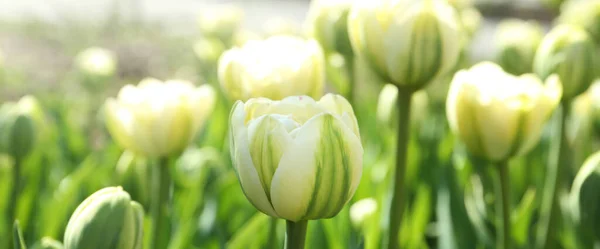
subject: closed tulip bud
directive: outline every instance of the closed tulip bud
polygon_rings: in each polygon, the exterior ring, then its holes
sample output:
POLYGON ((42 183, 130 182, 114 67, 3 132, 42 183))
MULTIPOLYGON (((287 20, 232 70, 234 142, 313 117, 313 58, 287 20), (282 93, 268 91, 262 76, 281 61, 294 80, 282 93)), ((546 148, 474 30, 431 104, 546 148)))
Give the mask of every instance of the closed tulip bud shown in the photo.
POLYGON ((219 39, 207 37, 200 40, 195 43, 193 47, 193 50, 196 56, 200 69, 203 73, 203 75, 207 75, 216 71, 218 63, 219 58, 224 51, 226 50, 225 46, 219 39))
POLYGON ((18 103, 8 103, 3 105, 0 111, 0 149, 17 159, 21 160, 31 152, 35 146, 37 134, 33 118, 30 113, 22 111, 18 103))
MULTIPOLYGON (((582 0, 578 1, 567 1, 561 8, 561 13, 558 18, 558 22, 564 24, 568 24, 581 27, 585 29, 591 36, 596 42, 600 44, 600 0, 582 0)), ((546 0, 549 1, 564 1, 562 0, 546 0)))
POLYGON ((579 27, 566 25, 561 25, 556 27, 548 34, 543 39, 536 53, 534 64, 534 70, 543 80, 554 74, 558 75, 558 77, 563 87, 563 99, 568 101, 587 90, 590 85, 597 76, 598 61, 596 48, 593 42, 587 33, 579 27))
POLYGON ((48 237, 43 237, 42 240, 32 246, 32 249, 62 249, 64 248, 61 242, 60 242, 48 237))
POLYGON ((81 76, 82 83, 87 87, 91 89, 96 89, 111 79, 115 75, 117 68, 117 59, 115 54, 109 50, 97 47, 91 47, 79 53, 76 58, 75 64, 81 76))
POLYGON ((212 87, 205 85, 196 88, 192 83, 185 81, 173 80, 162 82, 156 79, 144 79, 137 86, 127 85, 121 89, 116 99, 108 99, 105 104, 106 125, 113 138, 123 147, 143 156, 153 158, 173 155, 182 152, 188 145, 212 113, 215 104, 216 94, 212 87))
POLYGON ((231 127, 231 145, 232 159, 243 191, 250 202, 259 210, 268 215, 295 222, 299 221, 330 218, 336 215, 352 197, 359 183, 362 172, 363 149, 361 143, 358 126, 353 110, 349 103, 342 96, 329 94, 317 101, 307 96, 288 97, 280 101, 273 101, 263 98, 251 99, 245 103, 238 101, 234 106, 230 117, 231 127))
POLYGON ((580 237, 581 244, 586 246, 581 248, 593 248, 592 244, 600 242, 600 223, 597 222, 600 218, 600 196, 599 192, 600 186, 600 151, 587 159, 577 174, 573 183, 568 203, 573 220, 576 225, 579 229, 577 230, 580 237))
POLYGON ((348 26, 347 22, 352 0, 316 0, 311 2, 308 19, 309 32, 321 45, 326 52, 336 52, 346 56, 352 55, 353 53, 348 32, 348 26))
POLYGON ((378 205, 375 199, 371 198, 367 198, 358 201, 351 206, 349 211, 350 217, 351 222, 354 227, 359 229, 364 227, 366 220, 372 217, 377 211, 378 205))
POLYGON ((396 85, 414 90, 418 90, 439 76, 450 71, 458 60, 461 44, 460 24, 454 8, 446 3, 439 1, 406 1, 375 0, 371 1, 357 1, 353 6, 349 15, 348 26, 351 43, 356 54, 365 58, 373 70, 385 80, 396 85))
POLYGON ((499 65, 507 72, 515 75, 519 75, 533 72, 533 62, 536 51, 544 35, 541 27, 537 22, 531 21, 524 21, 516 19, 510 19, 501 22, 499 25, 495 35, 495 38, 497 49, 496 59, 499 65))
POLYGON ((561 95, 561 87, 556 76, 550 78, 545 85, 535 75, 527 74, 518 77, 506 73, 498 65, 488 62, 484 62, 474 66, 468 70, 461 70, 455 75, 451 84, 447 102, 447 117, 453 131, 463 142, 471 154, 494 162, 506 160, 513 156, 527 153, 538 143, 543 126, 560 101, 561 95))
POLYGON ((242 47, 228 50, 221 56, 219 64, 219 80, 225 92, 232 99, 245 101, 251 98, 263 97, 276 100, 280 100, 288 96, 307 95, 316 98, 322 96, 324 89, 325 74, 323 53, 317 42, 313 40, 304 40, 300 38, 288 36, 276 36, 260 41, 250 41, 242 47))
POLYGON ((131 200, 129 194, 120 187, 107 187, 96 192, 83 201, 77 208, 69 220, 64 237, 64 249, 142 249, 144 214, 143 207, 137 203, 131 200))
POLYGON ((212 8, 201 12, 197 20, 201 33, 206 37, 215 37, 221 40, 225 44, 230 44, 234 35, 241 26, 244 18, 244 10, 238 6, 232 5, 225 5, 216 8, 212 8))

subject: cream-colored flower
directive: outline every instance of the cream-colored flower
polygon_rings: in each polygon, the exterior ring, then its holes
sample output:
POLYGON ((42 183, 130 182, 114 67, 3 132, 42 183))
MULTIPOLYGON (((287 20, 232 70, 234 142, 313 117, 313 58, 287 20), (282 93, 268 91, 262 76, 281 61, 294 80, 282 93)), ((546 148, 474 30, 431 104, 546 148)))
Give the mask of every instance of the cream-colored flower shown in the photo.
POLYGON ((231 127, 231 150, 233 163, 245 195, 256 208, 268 215, 294 221, 328 218, 335 216, 352 197, 359 183, 362 171, 362 162, 363 152, 357 122, 350 104, 342 96, 329 94, 317 101, 307 96, 288 97, 280 101, 273 101, 263 98, 251 99, 245 103, 238 101, 234 106, 230 117, 231 127))
POLYGON ((324 67, 324 56, 319 44, 313 40, 304 40, 300 38, 288 36, 276 36, 260 41, 249 41, 243 47, 230 49, 222 55, 219 62, 219 76, 220 82, 226 93, 230 98, 238 100, 247 100, 251 98, 263 97, 275 100, 280 100, 288 96, 307 95, 316 98, 323 96, 325 76, 324 67))
POLYGON ((444 1, 409 1, 371 0, 369 1, 356 1, 353 6, 349 15, 348 24, 350 39, 355 53, 367 60, 373 70, 387 81, 397 85, 416 90, 421 88, 439 76, 450 71, 455 65, 458 59, 461 45, 460 23, 454 8, 444 1))
POLYGON ((189 82, 174 80, 164 82, 150 78, 141 81, 138 86, 127 85, 121 89, 117 98, 106 100, 105 109, 107 126, 112 136, 120 145, 129 150, 147 157, 158 157, 171 155, 183 151, 212 113, 215 102, 216 94, 210 85, 204 85, 197 88, 189 82))
POLYGON ((88 76, 93 76, 106 77, 111 76, 115 74, 117 66, 117 62, 116 55, 111 51, 103 48, 97 47, 92 47, 83 51, 77 55, 76 61, 76 65, 80 71, 88 76))
POLYGON ((493 161, 506 160, 513 156, 526 153, 538 143, 543 126, 560 101, 562 92, 561 86, 556 76, 550 77, 545 86, 536 76, 528 74, 517 77, 504 72, 499 66, 490 62, 482 62, 467 70, 459 71, 453 79, 447 101, 447 112, 448 120, 452 129, 464 143, 472 154, 493 161))

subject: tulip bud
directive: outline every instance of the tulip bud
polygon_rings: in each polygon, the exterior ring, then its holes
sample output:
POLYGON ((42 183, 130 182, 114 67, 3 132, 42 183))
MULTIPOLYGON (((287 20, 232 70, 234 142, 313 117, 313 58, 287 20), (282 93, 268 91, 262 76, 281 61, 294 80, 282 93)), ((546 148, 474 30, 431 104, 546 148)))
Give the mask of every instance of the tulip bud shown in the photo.
POLYGON ((588 158, 580 169, 573 183, 569 199, 569 206, 574 223, 577 225, 581 243, 586 246, 581 248, 593 248, 592 244, 600 242, 600 223, 597 222, 600 218, 600 193, 598 192, 600 188, 600 153, 596 153, 588 158))
POLYGON ((450 126, 455 134, 461 139, 472 154, 494 162, 508 159, 513 156, 527 153, 538 143, 543 126, 561 100, 561 87, 556 76, 550 77, 545 85, 534 75, 528 74, 517 77, 506 73, 498 65, 488 62, 484 62, 474 66, 468 70, 461 70, 455 75, 451 84, 447 102, 447 115, 450 126))
POLYGON ((64 248, 61 242, 60 242, 48 237, 44 237, 41 241, 37 243, 32 246, 32 249, 62 249, 64 248))
POLYGON ((83 201, 77 208, 69 220, 64 237, 64 249, 141 249, 142 247, 144 212, 142 206, 131 200, 129 194, 120 187, 107 187, 96 192, 83 201))
POLYGON ((353 204, 350 208, 349 212, 352 225, 356 228, 360 228, 364 227, 365 221, 372 217, 377 211, 378 205, 375 199, 371 198, 367 198, 358 201, 353 204))
POLYGON ((543 80, 556 73, 563 87, 563 99, 569 101, 578 95, 586 91, 598 74, 597 69, 598 65, 597 52, 593 42, 586 32, 578 27, 565 25, 561 25, 556 27, 544 37, 536 53, 534 61, 534 70, 543 80))
MULTIPOLYGON (((558 18, 558 22, 562 24, 568 24, 581 27, 585 29, 597 43, 600 43, 600 0, 583 0, 581 1, 567 1, 561 8, 561 13, 558 18)), ((549 1, 563 1, 561 0, 546 0, 549 1)))
POLYGON ((182 152, 189 144, 212 113, 215 104, 216 94, 212 87, 205 85, 197 88, 190 82, 174 80, 164 82, 154 79, 145 79, 137 86, 127 85, 121 89, 116 99, 108 99, 105 104, 106 125, 113 138, 123 147, 138 154, 151 158, 174 155, 182 152))
POLYGON ((348 57, 353 54, 352 48, 350 42, 348 32, 348 23, 347 25, 348 16, 352 2, 349 0, 316 0, 311 2, 308 19, 309 32, 321 45, 326 53, 336 52, 348 57))
POLYGON ((539 23, 532 21, 524 21, 516 19, 508 19, 500 23, 496 32, 495 38, 496 42, 497 50, 496 58, 499 65, 507 72, 514 75, 519 75, 533 72, 533 62, 536 51, 543 37, 543 31, 539 23))
POLYGON ((208 75, 215 72, 217 67, 219 58, 225 50, 225 46, 219 39, 207 37, 200 40, 195 43, 193 47, 193 50, 195 54, 201 71, 203 75, 208 75))
POLYGON ((106 49, 97 47, 92 47, 81 52, 77 55, 75 63, 78 70, 81 75, 81 79, 85 85, 87 87, 93 90, 99 88, 113 77, 117 69, 117 62, 116 55, 112 52, 106 49))
POLYGON ((3 105, 0 111, 0 149, 14 157, 16 159, 22 159, 28 155, 35 145, 36 137, 36 132, 34 122, 30 115, 19 110, 19 105, 14 103, 8 103, 3 105))
POLYGON ((356 54, 366 59, 373 70, 385 80, 396 85, 414 90, 418 90, 439 76, 450 71, 458 60, 461 44, 460 24, 454 8, 446 3, 439 1, 406 1, 375 0, 371 1, 357 1, 353 6, 349 15, 348 26, 351 43, 356 54))
POLYGON ((363 151, 357 122, 351 106, 342 96, 329 94, 316 101, 307 96, 288 97, 280 101, 273 101, 263 98, 251 99, 245 103, 238 101, 234 106, 230 117, 232 158, 243 191, 250 202, 260 211, 271 216, 295 222, 299 221, 329 218, 335 216, 352 197, 359 183, 362 172, 362 163, 363 151))
POLYGON ((231 5, 227 5, 225 6, 221 6, 217 8, 213 8, 202 11, 198 17, 198 23, 201 33, 206 37, 214 37, 221 40, 225 45, 230 44, 234 35, 240 27, 244 18, 244 11, 239 6, 231 5))
POLYGON ((225 52, 221 57, 219 63, 219 79, 222 86, 231 99, 240 100, 247 100, 251 98, 262 97, 279 100, 288 96, 303 95, 308 95, 316 98, 322 96, 324 89, 325 74, 323 53, 317 42, 313 40, 304 40, 300 38, 288 36, 275 36, 262 41, 250 41, 240 48, 234 48, 225 52))

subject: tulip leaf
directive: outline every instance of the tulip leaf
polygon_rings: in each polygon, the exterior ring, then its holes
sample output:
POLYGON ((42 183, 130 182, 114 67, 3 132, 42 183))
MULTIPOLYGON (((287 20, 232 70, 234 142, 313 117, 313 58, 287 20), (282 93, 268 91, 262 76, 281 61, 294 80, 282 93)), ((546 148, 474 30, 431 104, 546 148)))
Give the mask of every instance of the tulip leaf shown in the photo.
POLYGON ((25 244, 20 226, 18 221, 16 221, 14 222, 13 231, 13 237, 14 249, 25 249, 27 248, 25 244))

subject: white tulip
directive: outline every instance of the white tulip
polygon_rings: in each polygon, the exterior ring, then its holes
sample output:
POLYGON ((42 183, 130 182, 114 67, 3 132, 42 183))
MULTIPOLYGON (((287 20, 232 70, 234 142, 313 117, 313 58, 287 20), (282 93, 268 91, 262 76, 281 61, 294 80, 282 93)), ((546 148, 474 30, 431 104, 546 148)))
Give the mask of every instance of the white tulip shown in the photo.
POLYGON ((215 103, 216 94, 212 87, 205 85, 197 88, 189 82, 174 80, 164 82, 154 79, 145 79, 137 86, 127 85, 121 89, 117 98, 107 100, 105 110, 107 126, 112 136, 119 144, 127 149, 148 157, 158 157, 171 155, 183 151, 211 114, 215 103))
POLYGON ((515 155, 524 154, 530 150, 538 143, 543 126, 561 100, 562 89, 557 76, 550 77, 545 85, 534 75, 528 74, 517 77, 504 72, 498 65, 490 62, 482 62, 467 70, 460 71, 455 75, 450 87, 447 103, 447 112, 448 120, 452 129, 465 144, 470 152, 491 161, 498 161, 505 160, 515 155))
POLYGON ((251 99, 245 103, 238 101, 233 108, 230 119, 231 125, 231 147, 232 159, 243 190, 250 202, 263 213, 295 222, 305 220, 328 218, 335 216, 352 197, 359 183, 362 172, 362 162, 363 152, 357 122, 351 106, 344 98, 338 95, 329 94, 317 101, 307 96, 288 97, 280 101, 273 101, 263 98, 251 99))

